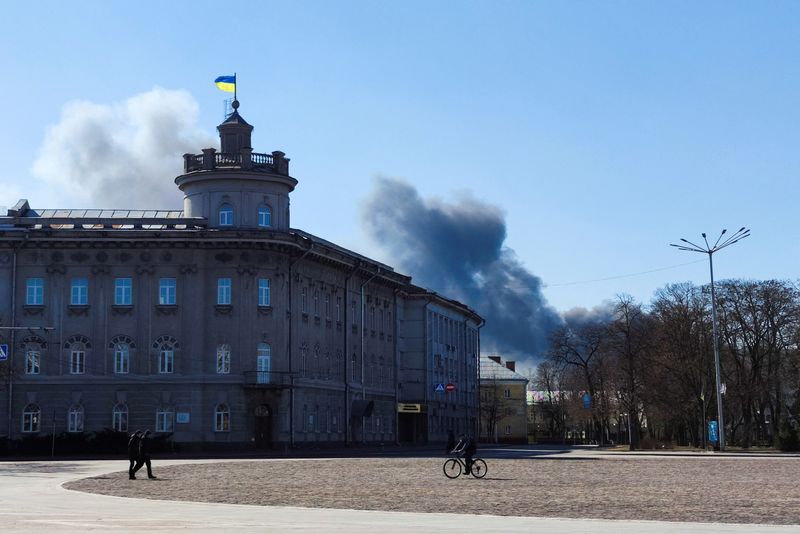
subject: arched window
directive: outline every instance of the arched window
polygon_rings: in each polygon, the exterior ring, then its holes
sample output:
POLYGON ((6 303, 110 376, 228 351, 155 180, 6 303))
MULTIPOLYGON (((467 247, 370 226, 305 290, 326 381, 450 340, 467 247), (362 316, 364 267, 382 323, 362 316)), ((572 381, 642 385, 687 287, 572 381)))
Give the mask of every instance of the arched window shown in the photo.
POLYGON ((112 338, 108 346, 111 351, 112 351, 114 360, 114 374, 128 374, 130 371, 130 355, 131 349, 135 349, 136 345, 131 337, 123 335, 119 335, 112 338))
POLYGON ((217 345, 216 362, 216 370, 217 374, 229 374, 231 365, 231 350, 230 345, 227 344, 217 345))
POLYGON ((158 352, 158 368, 160 374, 169 374, 174 372, 174 364, 175 352, 179 347, 177 340, 176 340, 170 336, 160 336, 153 344, 152 348, 158 352))
POLYGON ((41 369, 42 355, 47 346, 46 341, 36 335, 25 337, 20 345, 21 353, 25 354, 25 374, 39 374, 41 369))
POLYGON ((258 207, 258 227, 263 228, 267 228, 271 227, 271 210, 269 206, 263 205, 258 207))
POLYGON ((122 432, 127 432, 128 428, 128 409, 126 404, 122 403, 119 403, 114 406, 112 413, 112 428, 117 431, 122 432))
POLYGON ((258 343, 257 350, 257 383, 265 384, 270 382, 271 352, 271 346, 267 343, 258 343))
POLYGON ((173 432, 174 428, 174 412, 172 408, 168 407, 161 407, 157 409, 156 418, 156 424, 155 428, 156 432, 173 432))
POLYGON ((84 411, 82 405, 74 405, 69 408, 68 415, 68 432, 73 433, 79 433, 84 431, 84 411))
POLYGON ((231 205, 226 203, 221 206, 219 210, 219 226, 232 226, 234 223, 234 210, 231 205))
POLYGON ((73 335, 64 344, 64 348, 68 350, 69 364, 69 368, 70 374, 84 374, 86 371, 86 365, 87 351, 92 348, 91 342, 86 336, 80 335, 73 335))
POLYGON ((33 403, 28 405, 23 409, 22 424, 22 433, 37 433, 40 431, 41 413, 39 406, 33 403))
POLYGON ((228 405, 224 404, 218 404, 215 409, 215 426, 214 428, 215 432, 230 432, 230 411, 228 405))

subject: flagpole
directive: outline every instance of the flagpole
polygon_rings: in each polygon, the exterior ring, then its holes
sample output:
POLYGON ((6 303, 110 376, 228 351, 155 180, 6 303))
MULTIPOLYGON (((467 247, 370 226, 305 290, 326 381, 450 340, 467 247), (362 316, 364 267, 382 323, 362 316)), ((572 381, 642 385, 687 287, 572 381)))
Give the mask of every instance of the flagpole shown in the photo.
POLYGON ((234 76, 234 100, 237 100, 237 75, 235 71, 234 76))

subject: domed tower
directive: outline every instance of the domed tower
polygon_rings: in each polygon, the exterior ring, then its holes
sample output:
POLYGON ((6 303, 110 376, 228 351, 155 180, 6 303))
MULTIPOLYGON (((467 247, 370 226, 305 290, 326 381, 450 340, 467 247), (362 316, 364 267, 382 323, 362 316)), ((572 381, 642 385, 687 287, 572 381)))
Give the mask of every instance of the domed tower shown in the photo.
POLYGON ((221 229, 236 228, 286 230, 290 227, 289 210, 289 193, 293 191, 298 182, 288 172, 289 160, 282 151, 274 151, 270 154, 254 153, 251 144, 252 127, 238 112, 239 102, 234 99, 233 106, 234 110, 218 128, 221 151, 207 147, 200 155, 184 154, 184 173, 176 178, 175 182, 184 195, 184 216, 189 217, 204 217, 208 219, 208 227, 221 229))

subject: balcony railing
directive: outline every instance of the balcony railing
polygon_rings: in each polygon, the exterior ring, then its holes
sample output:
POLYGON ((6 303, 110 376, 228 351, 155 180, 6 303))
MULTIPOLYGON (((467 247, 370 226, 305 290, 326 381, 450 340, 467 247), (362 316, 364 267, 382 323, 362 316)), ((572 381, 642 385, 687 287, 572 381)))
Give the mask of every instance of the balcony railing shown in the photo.
POLYGON ((220 168, 234 168, 288 175, 288 168, 289 158, 285 158, 285 154, 277 150, 270 154, 260 153, 254 153, 249 149, 242 149, 240 153, 232 153, 218 152, 212 148, 202 150, 204 154, 184 154, 184 173, 214 170, 220 168))
POLYGON ((283 388, 290 387, 292 383, 292 375, 288 372, 264 371, 248 371, 244 373, 244 383, 246 387, 257 388, 283 388))

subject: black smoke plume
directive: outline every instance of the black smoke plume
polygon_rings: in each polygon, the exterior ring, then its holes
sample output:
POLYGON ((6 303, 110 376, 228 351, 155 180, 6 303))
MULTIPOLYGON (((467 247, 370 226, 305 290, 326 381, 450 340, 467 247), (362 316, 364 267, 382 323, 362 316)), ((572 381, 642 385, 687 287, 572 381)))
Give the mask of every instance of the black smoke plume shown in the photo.
POLYGON ((412 185, 396 179, 378 178, 376 187, 364 206, 363 216, 372 238, 390 253, 393 261, 414 278, 413 282, 465 303, 487 320, 481 335, 482 352, 497 352, 509 358, 538 360, 547 348, 549 334, 561 321, 556 311, 549 306, 541 292, 541 280, 527 270, 517 258, 513 250, 505 246, 506 227, 503 213, 497 208, 474 198, 464 197, 453 203, 448 203, 423 199, 412 185))

